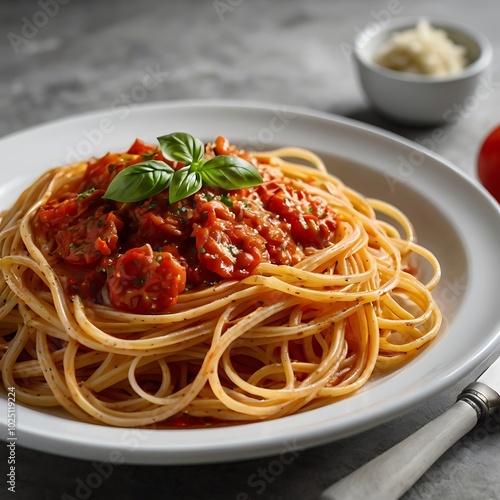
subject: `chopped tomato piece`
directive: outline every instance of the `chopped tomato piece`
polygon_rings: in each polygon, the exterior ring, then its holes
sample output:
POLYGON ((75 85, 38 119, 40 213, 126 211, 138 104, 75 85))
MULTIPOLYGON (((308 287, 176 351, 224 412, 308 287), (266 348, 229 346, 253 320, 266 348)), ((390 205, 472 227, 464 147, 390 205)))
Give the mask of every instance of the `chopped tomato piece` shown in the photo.
POLYGON ((108 280, 108 286, 110 301, 115 308, 121 310, 139 314, 161 313, 177 302, 178 295, 185 289, 186 281, 186 270, 176 258, 169 252, 154 252, 149 244, 129 250, 119 257, 113 274, 108 280))
POLYGON ((79 214, 79 205, 77 201, 77 194, 73 193, 68 193, 63 197, 51 200, 43 207, 39 214, 40 221, 47 227, 59 227, 67 223, 68 218, 73 218, 79 214))
POLYGON ((192 219, 193 213, 180 202, 173 205, 169 205, 168 200, 168 195, 161 193, 161 194, 140 204, 138 204, 129 211, 129 217, 132 219, 135 230, 135 234, 131 237, 130 243, 134 246, 141 246, 145 242, 149 243, 155 248, 174 241, 179 242, 189 237, 191 230, 192 219))
POLYGON ((123 222, 112 213, 105 213, 100 215, 96 214, 92 214, 88 218, 79 220, 76 224, 59 231, 55 235, 55 240, 57 244, 57 251, 66 262, 77 264, 88 264, 96 261, 103 256, 109 256, 113 250, 117 247, 118 239, 118 232, 123 226, 123 222))
POLYGON ((83 193, 68 193, 64 196, 49 201, 41 210, 39 216, 40 220, 45 226, 55 228, 61 228, 68 227, 72 222, 90 209, 93 210, 97 209, 102 203, 103 190, 91 189, 83 193))
POLYGON ((322 248, 328 245, 331 240, 337 226, 335 213, 329 209, 325 200, 296 189, 289 185, 271 182, 257 188, 267 209, 279 215, 291 225, 291 234, 294 240, 305 247, 310 246, 322 248))
POLYGON ((157 151, 155 147, 138 138, 136 138, 136 139, 132 145, 127 152, 127 153, 135 155, 146 155, 150 154, 155 151, 157 151))
POLYGON ((198 250, 200 263, 206 268, 224 278, 242 278, 249 275, 259 263, 270 258, 266 249, 266 241, 257 231, 245 224, 235 223, 234 216, 227 206, 218 201, 209 201, 200 206, 199 211, 206 216, 206 220, 200 225, 195 225, 192 235, 196 238, 196 246, 198 250))
POLYGON ((84 177, 84 182, 87 187, 97 187, 101 189, 106 190, 114 175, 116 175, 118 167, 123 164, 122 155, 108 153, 97 161, 89 164, 84 177))

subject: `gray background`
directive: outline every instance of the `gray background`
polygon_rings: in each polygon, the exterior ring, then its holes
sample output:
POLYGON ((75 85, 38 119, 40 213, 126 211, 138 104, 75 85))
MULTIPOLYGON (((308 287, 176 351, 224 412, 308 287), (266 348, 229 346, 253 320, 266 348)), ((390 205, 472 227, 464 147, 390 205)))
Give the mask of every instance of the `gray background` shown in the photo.
MULTIPOLYGON (((304 106, 363 120, 425 144, 474 177, 477 151, 487 132, 500 123, 500 49, 499 11, 498 0, 452 0, 436 2, 411 0, 317 1, 209 0, 124 2, 89 0, 1 1, 0 6, 0 136, 38 124, 84 111, 110 109, 120 104, 196 98, 234 98, 304 106), (440 16, 469 24, 485 33, 494 45, 493 92, 476 105, 457 109, 458 121, 444 128, 446 140, 434 141, 435 128, 408 128, 392 124, 375 114, 364 99, 348 55, 354 36, 369 23, 380 22, 394 14, 440 16), (156 87, 144 92, 134 91, 150 67, 162 74, 156 87)), ((458 392, 478 374, 478 370, 461 382, 408 414, 352 438, 304 451, 283 468, 272 458, 206 466, 156 467, 120 465, 100 473, 104 478, 96 482, 95 467, 91 463, 17 448, 17 499, 87 498, 264 499, 313 499, 329 485, 418 429, 453 403, 458 392), (93 485, 90 490, 77 489, 82 481, 93 485)), ((440 459, 403 498, 408 499, 500 499, 500 417, 498 413, 472 431, 440 459)), ((0 476, 5 478, 6 450, 2 445, 0 456, 0 476)), ((0 496, 8 498, 7 484, 2 478, 0 496)))

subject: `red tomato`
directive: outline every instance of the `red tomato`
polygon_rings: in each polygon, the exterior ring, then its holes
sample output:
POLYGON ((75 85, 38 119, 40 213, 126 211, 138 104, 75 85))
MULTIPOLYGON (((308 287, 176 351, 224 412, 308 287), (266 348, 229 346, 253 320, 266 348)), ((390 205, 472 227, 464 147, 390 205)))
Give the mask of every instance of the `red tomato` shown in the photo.
POLYGON ((490 133, 482 145, 479 152, 477 169, 479 178, 484 187, 500 202, 500 125, 490 133))
POLYGON ((185 289, 186 281, 186 270, 176 258, 169 252, 154 252, 149 244, 129 250, 119 257, 113 274, 108 280, 108 287, 110 300, 115 309, 141 314, 162 313, 167 308, 177 302, 178 295, 185 289))

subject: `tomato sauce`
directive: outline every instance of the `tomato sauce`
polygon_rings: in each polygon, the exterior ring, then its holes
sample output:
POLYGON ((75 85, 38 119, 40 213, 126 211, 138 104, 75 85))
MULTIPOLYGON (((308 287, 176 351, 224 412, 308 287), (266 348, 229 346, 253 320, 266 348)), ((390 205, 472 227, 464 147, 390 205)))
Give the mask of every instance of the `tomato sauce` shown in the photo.
POLYGON ((33 228, 35 237, 50 243, 47 258, 64 284, 67 293, 98 303, 110 304, 118 310, 142 314, 158 314, 166 311, 184 291, 212 285, 224 279, 241 279, 252 274, 261 262, 294 266, 312 250, 324 248, 333 242, 337 222, 335 213, 322 198, 298 189, 277 169, 239 152, 220 136, 215 143, 206 147, 206 155, 237 154, 254 163, 265 181, 258 186, 230 191, 204 185, 197 193, 173 204, 168 203, 168 189, 140 203, 122 203, 102 198, 112 179, 124 168, 151 159, 164 161, 177 170, 184 164, 165 159, 159 150, 137 139, 126 153, 110 153, 95 161, 90 162, 79 184, 72 185, 71 192, 58 193, 40 209, 33 228))

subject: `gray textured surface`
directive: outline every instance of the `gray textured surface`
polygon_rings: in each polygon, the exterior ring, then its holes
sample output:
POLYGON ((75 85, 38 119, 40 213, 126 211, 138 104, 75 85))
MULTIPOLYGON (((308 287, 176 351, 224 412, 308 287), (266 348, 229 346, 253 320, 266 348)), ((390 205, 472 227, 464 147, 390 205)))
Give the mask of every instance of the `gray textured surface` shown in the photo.
MULTIPOLYGON (((42 2, 5 1, 0 2, 0 136, 34 125, 83 111, 112 108, 134 94, 133 103, 192 98, 234 98, 300 105, 348 116, 377 125, 428 145, 473 176, 476 153, 486 132, 500 121, 500 85, 494 85, 488 97, 476 105, 457 109, 457 122, 442 129, 438 143, 433 129, 404 129, 383 120, 370 110, 358 86, 352 66, 344 54, 357 31, 387 13, 389 6, 396 7, 399 15, 438 15, 467 23, 483 31, 492 41, 496 54, 500 54, 497 0, 459 1, 299 1, 208 0, 119 2, 90 0, 86 2, 45 0, 45 5, 53 5, 49 15, 43 16, 42 2), (160 73, 158 85, 145 93, 134 91, 150 67, 160 73), (27 20, 39 25, 26 32, 27 20), (12 34, 24 36, 25 40, 14 41, 12 34)), ((17 448, 17 499, 89 498, 267 499, 315 499, 322 489, 399 441, 448 407, 461 389, 475 374, 465 380, 408 414, 355 437, 301 452, 291 464, 279 468, 274 457, 221 465, 181 467, 138 467, 122 465, 100 473, 101 480, 92 482, 96 477, 93 464, 17 448), (82 480, 93 485, 89 490, 77 489, 82 480)), ((444 455, 406 495, 404 499, 500 499, 500 418, 498 414, 474 430, 444 455)), ((500 82, 500 64, 495 56, 493 82, 500 82)), ((0 472, 6 467, 6 449, 1 447, 0 472)), ((8 499, 7 483, 1 480, 0 496, 8 499)))

